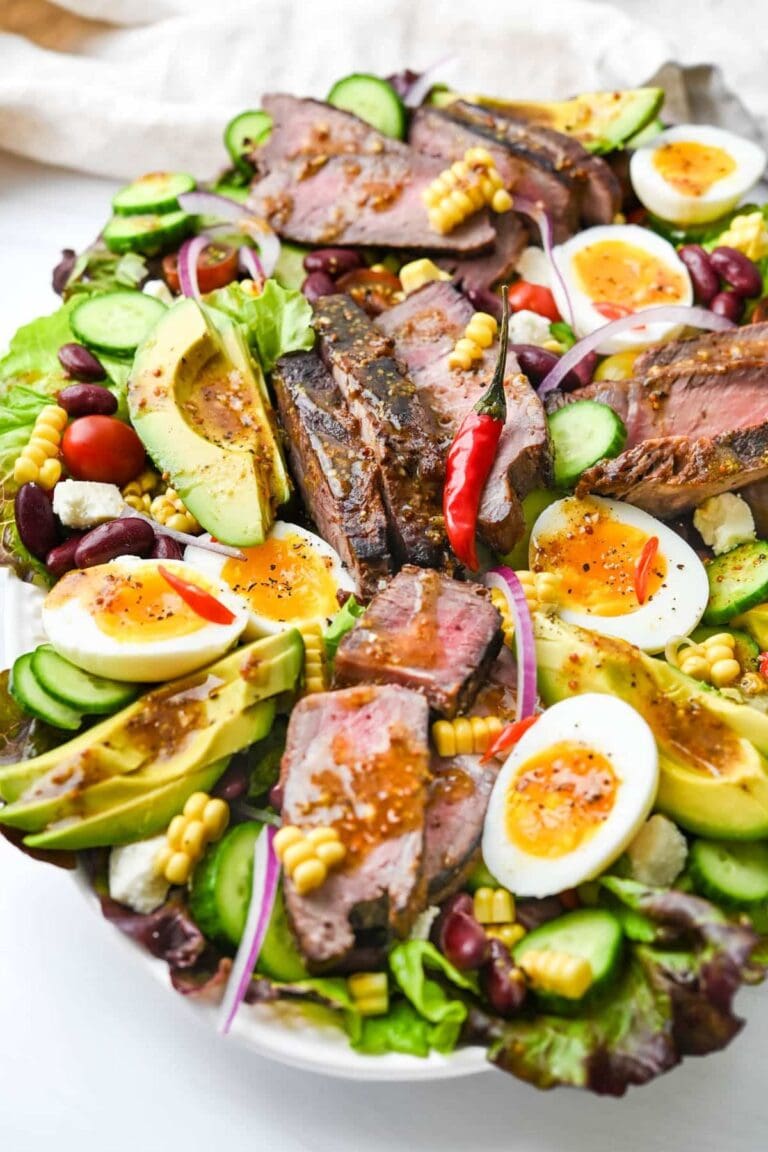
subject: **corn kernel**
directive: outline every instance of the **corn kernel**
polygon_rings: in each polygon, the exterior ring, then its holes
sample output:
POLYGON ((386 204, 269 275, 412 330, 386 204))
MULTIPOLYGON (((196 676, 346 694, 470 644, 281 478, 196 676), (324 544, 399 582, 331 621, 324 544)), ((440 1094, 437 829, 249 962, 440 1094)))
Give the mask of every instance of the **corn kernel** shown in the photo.
POLYGON ((732 658, 718 659, 709 667, 710 679, 713 686, 718 687, 726 686, 733 683, 741 674, 741 669, 738 661, 732 658))
POLYGON ((469 356, 473 359, 479 359, 482 354, 482 349, 471 339, 465 336, 456 341, 454 351, 460 354, 465 354, 469 356))
POLYGON ((519 923, 490 924, 486 930, 486 936, 498 939, 510 950, 525 936, 526 932, 525 928, 519 923))
POLYGON ((468 164, 486 167, 494 167, 494 158, 487 149, 479 146, 473 146, 465 152, 465 159, 468 164))
POLYGON ((273 842, 273 847, 278 858, 282 860, 284 852, 293 845, 303 840, 303 835, 300 829, 294 825, 285 825, 276 832, 273 842))
POLYGON ((705 655, 711 667, 718 662, 733 660, 733 648, 723 644, 705 648, 705 655))
POLYGON ((507 213, 512 207, 513 201, 511 196, 507 190, 503 188, 499 188, 494 194, 491 201, 491 206, 494 212, 499 213, 507 213))
POLYGON ((587 959, 566 953, 552 950, 535 950, 531 949, 518 958, 517 962, 535 988, 577 1000, 586 993, 592 982, 592 970, 587 959))
POLYGON ((317 827, 306 832, 305 836, 306 840, 316 847, 321 844, 325 844, 331 842, 338 842, 339 838, 337 830, 332 827, 317 827))
POLYGON ((198 820, 202 819, 203 813, 210 797, 204 792, 196 792, 189 796, 183 807, 183 815, 190 820, 198 820))
POLYGON ((33 439, 37 441, 44 441, 53 445, 57 453, 61 437, 58 429, 50 425, 44 425, 41 427, 36 427, 34 434, 33 439))
POLYGON ((507 890, 503 888, 498 888, 493 892, 492 905, 492 923, 497 924, 511 922, 515 920, 515 911, 514 902, 511 893, 507 890))
POLYGON ((285 869, 290 875, 302 863, 315 858, 315 851, 312 845, 303 838, 285 849, 282 856, 282 861, 285 869))
POLYGON ((220 839, 226 829, 229 822, 229 808, 226 802, 220 798, 214 798, 208 800, 202 813, 202 819, 208 839, 212 841, 220 839))
POLYGON ((25 450, 26 458, 32 461, 39 467, 45 462, 49 454, 32 439, 25 450))
POLYGON ((20 485, 26 483, 37 481, 39 473, 38 466, 32 461, 21 456, 14 462, 14 479, 16 483, 20 485))
POLYGON ((709 655, 713 648, 727 648, 732 652, 735 648, 735 637, 729 633, 719 633, 711 636, 703 641, 703 646, 709 655))
POLYGON ((694 655, 683 658, 680 663, 680 671, 693 678, 707 681, 709 677, 710 669, 709 663, 705 657, 700 656, 694 655))
POLYGON ((61 463, 58 459, 50 458, 43 463, 38 472, 38 481, 42 487, 48 490, 52 489, 58 482, 62 474, 62 467, 61 463))
POLYGON ((68 413, 60 406, 55 404, 44 407, 38 419, 45 423, 51 424, 61 430, 65 427, 68 421, 68 413))
POLYGON ((344 845, 338 841, 331 841, 323 843, 317 845, 315 849, 315 856, 329 869, 335 867, 341 863, 346 857, 346 849, 344 845))
POLYGON ((198 859, 202 854, 205 844, 205 828, 201 820, 191 820, 187 822, 181 838, 180 850, 186 853, 194 860, 198 859))
POLYGON ((480 887, 474 892, 473 902, 474 918, 481 924, 492 923, 492 918, 493 899, 494 891, 489 887, 480 887))
MULTIPOLYGON (((327 876, 327 868, 317 857, 313 856, 302 860, 290 873, 292 882, 298 894, 302 895, 322 886, 327 876)), ((295 851, 294 848, 288 851, 295 851)))
POLYGON ((166 844, 159 850, 154 862, 154 871, 157 876, 164 876, 166 872, 169 863, 174 853, 172 848, 166 844))
POLYGON ((180 849, 187 822, 183 815, 180 814, 173 817, 168 827, 167 834, 166 833, 169 846, 176 851, 180 849))
POLYGON ((453 211, 460 220, 471 214, 473 210, 473 204, 466 192, 458 188, 449 194, 447 200, 449 209, 453 211))
POLYGON ((465 331, 465 336, 480 348, 484 349, 489 347, 493 344, 494 334, 487 326, 481 325, 477 325, 471 320, 465 331))
POLYGON ((166 866, 165 873, 166 878, 172 885, 182 885, 187 883, 191 874, 192 868, 192 861, 189 855, 185 852, 177 851, 172 854, 166 866))
POLYGON ((400 270, 400 278, 405 294, 409 295, 419 289, 426 283, 437 280, 451 280, 450 274, 442 270, 431 260, 426 257, 404 264, 400 270))
POLYGON ((386 973, 380 972, 364 972, 350 975, 347 980, 350 992, 355 998, 374 996, 379 996, 386 993, 388 988, 388 982, 386 973))
POLYGON ((449 354, 448 361, 448 367, 452 370, 460 370, 467 371, 472 367, 473 361, 472 357, 464 353, 458 353, 454 350, 449 354))

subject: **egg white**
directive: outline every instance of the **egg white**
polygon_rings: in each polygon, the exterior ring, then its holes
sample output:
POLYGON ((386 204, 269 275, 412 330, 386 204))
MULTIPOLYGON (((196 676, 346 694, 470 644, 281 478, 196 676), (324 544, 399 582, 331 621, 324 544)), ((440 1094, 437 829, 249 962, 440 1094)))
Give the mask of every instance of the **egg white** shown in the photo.
MULTIPOLYGON (((641 249, 660 263, 680 276, 684 289, 680 297, 669 301, 670 304, 689 306, 693 303, 693 289, 688 271, 671 244, 662 237, 636 225, 605 225, 590 228, 578 233, 553 250, 553 258, 562 276, 568 291, 572 308, 574 329, 578 337, 582 338, 607 325, 608 321, 596 308, 594 303, 583 287, 572 262, 576 253, 591 245, 606 241, 622 242, 641 249)), ((677 335, 682 331, 683 325, 664 323, 643 324, 640 308, 637 326, 607 338, 597 349, 602 355, 642 348, 677 335)), ((569 313, 568 302, 558 277, 554 277, 552 284, 553 294, 560 313, 566 317, 569 313)))
MULTIPOLYGON (((227 625, 206 622, 196 632, 143 642, 137 640, 123 641, 100 630, 85 606, 75 597, 58 606, 43 605, 42 622, 48 640, 58 653, 77 666, 93 674, 127 682, 160 682, 187 674, 216 660, 234 645, 246 627, 248 615, 242 604, 225 584, 209 579, 214 586, 212 593, 236 615, 234 621, 227 625)), ((120 574, 129 576, 161 564, 186 579, 195 581, 196 572, 182 561, 141 559, 126 556, 89 570, 94 579, 100 571, 105 577, 120 574)))
MULTIPOLYGON (((602 634, 623 639, 649 653, 661 652, 673 637, 688 635, 699 623, 707 604, 709 593, 708 579, 704 566, 692 548, 675 532, 653 516, 628 503, 597 497, 589 497, 589 504, 598 506, 603 514, 659 539, 659 554, 666 558, 667 572, 662 586, 638 608, 623 615, 607 616, 561 607, 558 613, 565 621, 602 634)), ((577 497, 567 497, 548 506, 537 519, 531 533, 530 556, 532 562, 539 538, 568 530, 574 521, 569 511, 583 503, 577 497)))
MULTIPOLYGON (((296 535, 305 540, 315 554, 328 563, 329 571, 338 589, 352 593, 357 590, 354 581, 344 566, 340 556, 329 544, 316 534, 297 525, 276 520, 268 536, 280 539, 296 535)), ((246 601, 237 597, 249 615, 244 637, 254 639, 306 624, 317 623, 326 626, 331 617, 295 617, 281 621, 259 612, 254 611, 246 601)), ((212 578, 223 581, 222 571, 227 560, 225 556, 202 549, 190 544, 185 550, 184 560, 212 578)), ((229 588, 230 595, 237 595, 229 588)))
POLYGON ((657 746, 650 728, 643 718, 627 703, 609 695, 590 693, 569 698, 548 708, 522 737, 502 767, 493 788, 485 819, 482 843, 483 861, 497 880, 517 896, 543 898, 597 877, 621 855, 651 812, 657 791, 659 774, 657 746), (509 840, 506 830, 507 795, 521 769, 531 757, 564 740, 582 743, 600 753, 611 763, 617 783, 614 805, 604 820, 582 844, 556 859, 531 854, 509 840))
POLYGON ((697 125, 680 125, 663 132, 634 152, 630 162, 630 179, 637 197, 650 212, 663 219, 681 225, 703 223, 714 220, 731 210, 760 180, 766 164, 766 156, 763 150, 753 142, 721 128, 697 125), (693 142, 722 149, 735 161, 736 167, 732 173, 715 182, 701 195, 687 195, 668 183, 654 163, 655 152, 663 145, 677 142, 693 142))

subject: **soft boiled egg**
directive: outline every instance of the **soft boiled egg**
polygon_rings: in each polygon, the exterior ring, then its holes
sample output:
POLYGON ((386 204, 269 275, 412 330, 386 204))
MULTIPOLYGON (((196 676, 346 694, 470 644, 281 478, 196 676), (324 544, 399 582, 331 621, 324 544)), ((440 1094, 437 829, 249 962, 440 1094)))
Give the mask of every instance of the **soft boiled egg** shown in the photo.
POLYGON ((250 639, 309 623, 319 623, 324 626, 339 609, 338 591, 355 592, 355 585, 336 551, 317 535, 296 525, 277 521, 262 545, 242 549, 246 559, 237 561, 191 545, 185 550, 185 561, 226 585, 245 604, 249 615, 245 636, 250 639))
POLYGON ((552 895, 598 876, 621 855, 645 821, 653 805, 658 785, 658 754, 653 735, 646 721, 628 704, 610 695, 584 694, 563 701, 546 710, 520 740, 498 773, 485 818, 482 846, 483 860, 496 879, 516 895, 541 898, 552 895))
POLYGON ((648 210, 663 219, 681 225, 704 223, 716 219, 733 208, 760 179, 766 164, 766 154, 756 144, 721 128, 696 125, 680 125, 663 132, 634 152, 630 162, 630 179, 636 195, 648 210))
POLYGON ((531 533, 529 560, 532 571, 556 573, 558 580, 558 606, 563 620, 608 636, 619 637, 650 653, 661 652, 672 638, 687 635, 696 627, 706 607, 709 591, 707 573, 697 555, 680 536, 654 517, 630 504, 597 497, 567 497, 548 506, 537 519, 531 533), (636 583, 637 568, 646 546, 653 551, 647 573, 643 604, 638 599, 636 583), (656 549, 648 542, 655 538, 658 543, 656 549))
MULTIPOLYGON (((671 244, 660 236, 636 225, 607 225, 587 228, 553 250, 553 258, 567 288, 571 307, 557 276, 553 278, 552 289, 560 314, 567 317, 571 310, 574 330, 581 339, 612 321, 649 308, 665 305, 690 306, 693 302, 693 289, 688 271, 671 244)), ((675 336, 681 329, 682 325, 656 322, 644 324, 638 316, 638 325, 606 339, 599 347, 598 352, 608 354, 639 348, 675 336)))
POLYGON ((223 583, 201 574, 185 562, 148 560, 125 556, 100 566, 67 572, 46 597, 42 612, 44 631, 55 650, 82 669, 97 675, 125 681, 146 682, 162 681, 187 674, 217 659, 238 640, 248 622, 248 612, 223 583), (234 619, 228 624, 213 623, 197 613, 162 576, 162 566, 213 596, 231 610, 234 619))

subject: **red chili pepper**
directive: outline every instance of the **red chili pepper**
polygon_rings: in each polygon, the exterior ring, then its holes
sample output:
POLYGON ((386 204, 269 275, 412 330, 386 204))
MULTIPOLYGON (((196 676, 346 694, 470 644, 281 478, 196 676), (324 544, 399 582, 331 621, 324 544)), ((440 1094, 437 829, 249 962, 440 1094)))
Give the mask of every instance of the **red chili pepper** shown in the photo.
POLYGON ((481 765, 487 762, 492 758, 514 746, 539 718, 539 715, 533 715, 519 721, 506 725, 488 748, 481 759, 481 765))
POLYGON ((235 614, 215 597, 195 584, 182 578, 161 564, 158 569, 160 573, 166 581, 178 594, 185 603, 198 615, 209 622, 226 625, 232 623, 235 619, 235 614))
POLYGON ((507 407, 504 386, 508 339, 509 309, 506 286, 502 291, 503 309, 498 360, 491 384, 477 403, 464 418, 455 436, 448 453, 443 498, 443 511, 448 539, 458 559, 470 570, 475 571, 478 567, 475 536, 478 513, 484 487, 494 462, 498 445, 506 420, 507 407))
POLYGON ((623 305, 607 302, 593 304, 594 309, 608 321, 617 320, 632 314, 632 309, 623 305))
POLYGON ((768 678, 768 652, 760 652, 758 659, 758 671, 761 676, 768 678))
POLYGON ((635 565, 634 578, 634 587, 638 602, 642 605, 646 601, 648 583, 651 567, 656 557, 659 546, 659 537, 653 536, 647 540, 635 565))

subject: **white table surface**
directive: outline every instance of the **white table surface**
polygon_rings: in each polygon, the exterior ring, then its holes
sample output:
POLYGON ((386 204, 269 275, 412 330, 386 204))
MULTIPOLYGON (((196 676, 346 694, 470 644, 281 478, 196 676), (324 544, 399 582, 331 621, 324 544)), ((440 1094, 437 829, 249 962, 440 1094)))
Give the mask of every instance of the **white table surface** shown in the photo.
MULTIPOLYGON (((66 873, 28 859, 0 838, 0 1150, 10 1152, 154 1152, 161 1149, 299 1152, 376 1152, 387 1149, 427 1152, 759 1152, 768 1140, 768 989, 742 993, 740 1003, 750 1022, 745 1034, 724 1054, 697 1060, 618 1102, 565 1091, 542 1095, 494 1071, 462 1081, 413 1086, 348 1083, 279 1067, 207 1032, 182 999, 153 981, 114 930, 90 909, 66 873)), ((103 221, 111 188, 108 183, 0 157, 0 347, 20 323, 56 306, 47 284, 60 247, 85 245, 103 221)))

